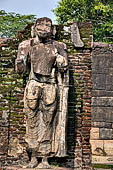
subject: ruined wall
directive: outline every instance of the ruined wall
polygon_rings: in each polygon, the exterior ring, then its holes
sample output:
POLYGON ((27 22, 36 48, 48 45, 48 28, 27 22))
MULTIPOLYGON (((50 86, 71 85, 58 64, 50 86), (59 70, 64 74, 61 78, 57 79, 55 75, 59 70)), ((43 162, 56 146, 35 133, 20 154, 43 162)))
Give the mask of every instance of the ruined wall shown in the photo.
MULTIPOLYGON (((69 88, 68 117, 67 138, 68 154, 67 158, 61 159, 52 159, 49 161, 62 166, 69 167, 73 168, 77 170, 85 169, 89 170, 93 168, 91 168, 91 150, 89 141, 90 137, 91 117, 91 94, 92 86, 91 77, 91 73, 92 41, 92 27, 91 23, 79 23, 79 27, 81 38, 84 43, 84 48, 75 48, 71 40, 70 25, 66 26, 56 26, 57 33, 55 37, 56 40, 62 41, 67 44, 68 49, 69 63, 70 83, 69 88)), ((14 164, 18 164, 21 159, 26 161, 27 157, 24 140, 25 130, 25 120, 23 110, 23 95, 24 89, 26 82, 26 75, 20 76, 15 73, 15 67, 14 65, 17 52, 17 47, 19 42, 28 37, 24 32, 20 32, 17 40, 12 39, 8 40, 1 40, 0 58, 1 62, 0 73, 0 101, 0 135, 0 158, 2 165, 14 164)))
POLYGON ((71 149, 73 144, 74 162, 74 168, 78 170, 84 169, 88 170, 92 169, 91 166, 91 153, 89 141, 90 136, 91 118, 91 92, 92 88, 91 75, 91 58, 92 46, 91 48, 92 42, 92 27, 91 23, 80 23, 79 26, 80 33, 82 40, 84 43, 84 48, 77 48, 69 46, 68 48, 69 50, 69 59, 70 79, 69 100, 69 118, 68 123, 69 121, 68 130, 69 134, 68 135, 69 140, 68 144, 71 149), (73 139, 69 136, 73 135, 73 139))
POLYGON ((103 43, 94 43, 92 58, 92 80, 93 84, 92 99, 92 122, 91 135, 90 140, 91 138, 92 152, 92 157, 93 163, 108 164, 113 164, 113 45, 111 45, 103 43))
POLYGON ((15 61, 17 54, 18 43, 30 36, 30 26, 32 25, 28 25, 25 29, 24 31, 20 31, 18 34, 17 39, 9 38, 0 38, 0 164, 4 164, 6 165, 11 164, 16 161, 17 161, 19 157, 24 151, 24 143, 23 138, 25 134, 25 123, 23 109, 23 94, 25 85, 26 75, 18 75, 15 71, 15 61))

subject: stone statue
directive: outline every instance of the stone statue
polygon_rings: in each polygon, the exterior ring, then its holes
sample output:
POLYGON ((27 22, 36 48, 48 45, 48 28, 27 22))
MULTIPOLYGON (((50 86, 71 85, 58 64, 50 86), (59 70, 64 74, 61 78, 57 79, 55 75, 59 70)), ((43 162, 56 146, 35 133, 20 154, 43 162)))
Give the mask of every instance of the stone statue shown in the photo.
POLYGON ((32 38, 30 40, 26 40, 21 43, 18 48, 18 53, 16 61, 16 69, 17 73, 25 73, 28 67, 30 71, 29 79, 26 86, 24 94, 24 108, 26 116, 26 136, 25 140, 27 143, 29 148, 32 152, 31 159, 30 163, 24 167, 32 168, 36 167, 41 168, 50 168, 48 161, 48 157, 62 157, 66 156, 67 151, 66 144, 66 132, 67 110, 68 88, 69 79, 68 70, 68 63, 66 47, 65 43, 58 42, 53 39, 52 28, 53 30, 52 22, 48 17, 38 18, 31 31, 32 38), (38 157, 42 157, 42 162, 38 164, 38 157))

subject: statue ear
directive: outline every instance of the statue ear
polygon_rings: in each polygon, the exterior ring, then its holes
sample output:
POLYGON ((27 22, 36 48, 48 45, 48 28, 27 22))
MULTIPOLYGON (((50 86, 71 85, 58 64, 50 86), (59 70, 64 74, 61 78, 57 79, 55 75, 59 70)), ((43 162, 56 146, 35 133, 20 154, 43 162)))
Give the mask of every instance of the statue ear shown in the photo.
POLYGON ((34 38, 36 36, 35 31, 35 25, 37 24, 34 24, 31 28, 31 37, 34 38))
POLYGON ((56 30, 56 26, 54 24, 52 27, 52 34, 55 38, 56 30))

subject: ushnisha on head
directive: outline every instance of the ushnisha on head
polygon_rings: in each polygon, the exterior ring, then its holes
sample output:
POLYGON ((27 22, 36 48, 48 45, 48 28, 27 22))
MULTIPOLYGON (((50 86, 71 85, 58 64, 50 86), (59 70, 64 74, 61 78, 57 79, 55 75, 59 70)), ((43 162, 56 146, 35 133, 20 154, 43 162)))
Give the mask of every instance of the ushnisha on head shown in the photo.
POLYGON ((32 28, 31 33, 32 37, 36 37, 37 36, 42 39, 47 38, 52 36, 52 23, 51 19, 50 19, 46 17, 42 17, 44 18, 38 18, 36 21, 36 22, 32 28))

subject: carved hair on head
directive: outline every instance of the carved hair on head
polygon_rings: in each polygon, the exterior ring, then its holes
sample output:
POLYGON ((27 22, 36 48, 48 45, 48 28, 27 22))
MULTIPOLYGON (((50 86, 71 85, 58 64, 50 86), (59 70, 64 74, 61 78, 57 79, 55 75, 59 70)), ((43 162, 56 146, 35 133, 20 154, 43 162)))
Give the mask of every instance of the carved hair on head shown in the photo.
POLYGON ((41 17, 43 18, 39 18, 36 20, 36 24, 39 23, 39 25, 42 21, 46 21, 51 23, 52 26, 52 20, 51 19, 46 17, 41 17))

